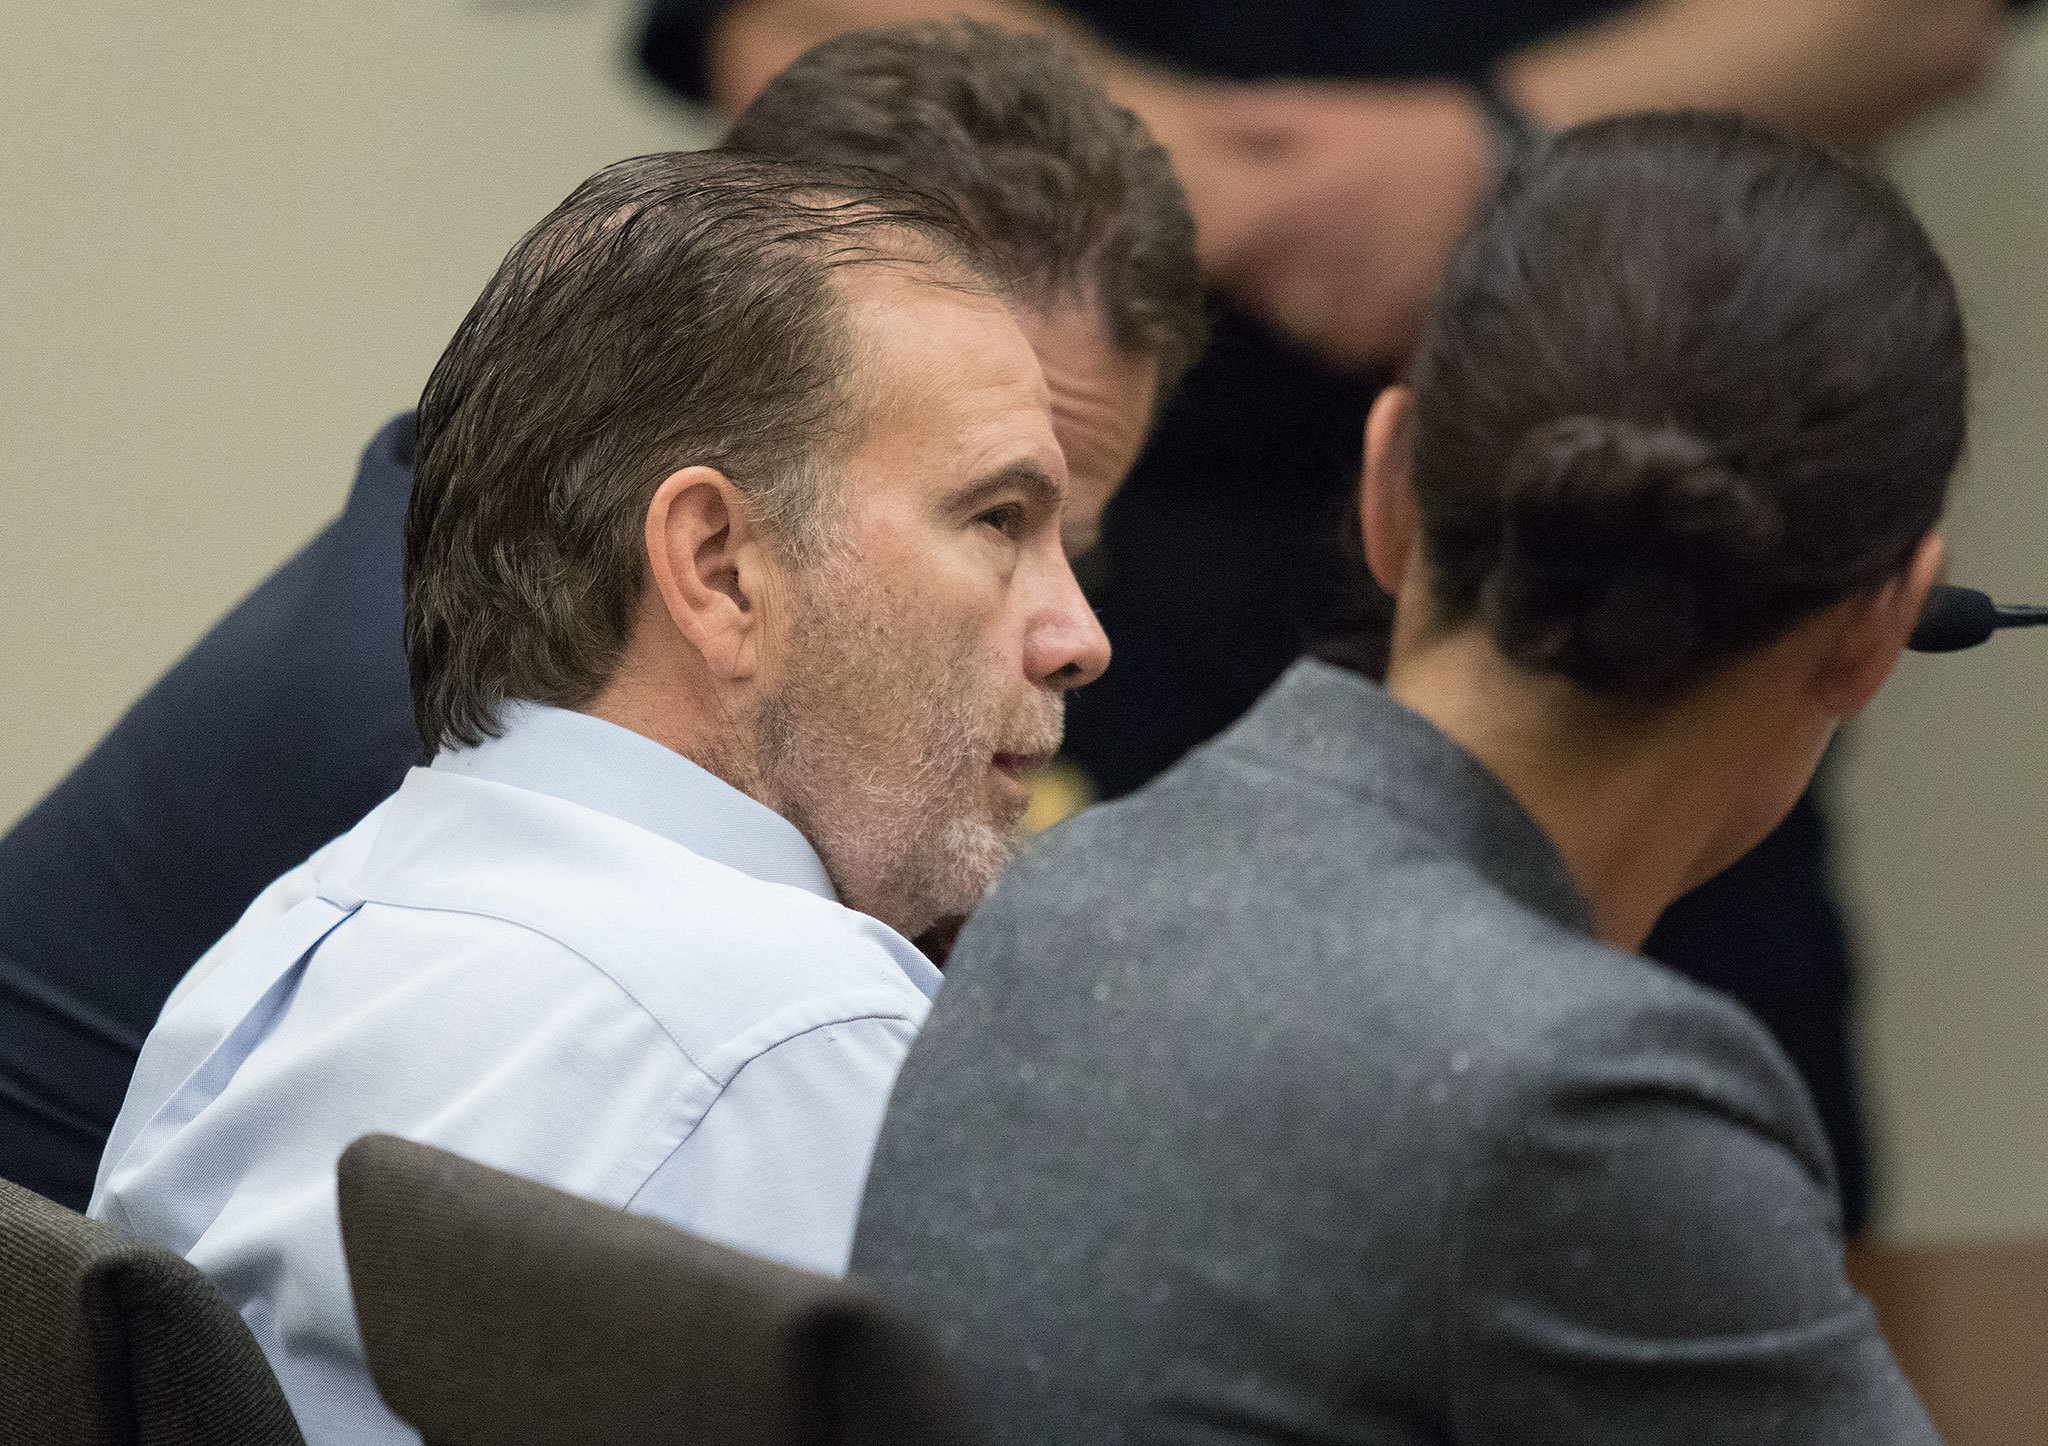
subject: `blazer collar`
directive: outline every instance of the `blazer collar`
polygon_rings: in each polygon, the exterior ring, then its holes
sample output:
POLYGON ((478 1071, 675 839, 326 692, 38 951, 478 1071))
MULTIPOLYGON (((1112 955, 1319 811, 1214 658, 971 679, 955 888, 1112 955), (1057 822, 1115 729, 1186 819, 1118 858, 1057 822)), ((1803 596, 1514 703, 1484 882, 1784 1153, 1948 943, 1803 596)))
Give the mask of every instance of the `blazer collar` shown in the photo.
POLYGON ((1310 658, 1295 664, 1245 717, 1219 738, 1215 746, 1364 799, 1401 817, 1438 840, 1446 851, 1471 863, 1487 880, 1529 908, 1576 932, 1590 933, 1591 912, 1554 844, 1497 776, 1425 718, 1394 700, 1381 686, 1352 671, 1310 658))

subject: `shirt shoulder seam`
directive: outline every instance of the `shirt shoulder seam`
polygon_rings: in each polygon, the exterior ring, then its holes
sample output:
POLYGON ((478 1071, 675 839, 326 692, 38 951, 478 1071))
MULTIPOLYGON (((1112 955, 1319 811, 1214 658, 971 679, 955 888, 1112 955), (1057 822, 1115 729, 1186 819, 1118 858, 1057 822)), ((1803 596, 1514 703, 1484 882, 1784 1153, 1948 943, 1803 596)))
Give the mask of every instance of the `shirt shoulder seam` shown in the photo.
POLYGON ((778 1038, 753 1053, 722 1083, 700 1069, 718 1088, 670 1149, 650 1167, 627 1199, 623 1208, 631 1210, 652 1182, 694 1136, 732 1085, 748 1067, 782 1046, 823 1029, 869 1022, 909 1024, 915 1033, 918 1022, 903 1015, 878 1011, 817 1022, 778 1038))

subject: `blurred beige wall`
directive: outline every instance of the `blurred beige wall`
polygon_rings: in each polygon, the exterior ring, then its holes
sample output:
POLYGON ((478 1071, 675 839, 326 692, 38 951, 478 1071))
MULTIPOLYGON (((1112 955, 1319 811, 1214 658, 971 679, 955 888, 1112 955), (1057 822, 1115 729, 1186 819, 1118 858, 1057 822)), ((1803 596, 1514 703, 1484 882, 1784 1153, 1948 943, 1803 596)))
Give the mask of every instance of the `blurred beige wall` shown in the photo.
POLYGON ((625 62, 630 3, 479 3, 475 0, 352 0, 340 5, 217 0, 199 8, 114 0, 99 4, 20 3, 0 7, 0 569, 0 821, 26 809, 219 614, 340 508, 359 450, 383 420, 411 405, 439 352, 511 241, 598 166, 632 154, 702 143, 702 124, 638 85, 625 62))
MULTIPOLYGON (((410 404, 434 358, 509 242, 582 177, 608 160, 700 140, 690 118, 640 89, 621 61, 629 5, 370 0, 325 7, 221 0, 198 11, 116 0, 99 5, 19 4, 0 24, 0 640, 0 822, 25 809, 215 617, 338 509, 362 444, 382 420, 410 404)), ((2015 636, 1959 658, 1909 659, 1856 736, 1844 775, 1849 886, 1864 905, 1873 966, 1867 1008, 1878 1108, 1890 1148, 1888 1228, 1911 1237, 2048 1229, 2048 769, 2039 752, 2048 694, 2048 637, 2015 636)), ((1951 533, 1959 578, 2048 603, 2048 525, 2040 482, 2048 462, 2048 285, 2038 260, 2048 242, 2048 31, 2034 30, 1984 97, 1924 125, 1897 148, 1895 166, 1956 267, 1976 331, 1980 385, 1973 459, 1951 533)))
MULTIPOLYGON (((1866 1016, 1880 1129, 1888 1150, 1885 1228, 1908 1238, 2048 1230, 2048 735, 2048 633, 1999 636, 1971 654, 1906 659, 1853 738, 1843 779, 1849 874, 1871 959, 1866 1016)), ((1978 97, 1924 124, 1894 148, 1893 170, 1925 218, 1958 278, 1972 331, 1975 392, 1971 448, 1947 529, 1954 577, 2012 601, 2048 601, 2048 132, 2048 29, 2035 22, 2018 40, 2000 80, 1978 97)))

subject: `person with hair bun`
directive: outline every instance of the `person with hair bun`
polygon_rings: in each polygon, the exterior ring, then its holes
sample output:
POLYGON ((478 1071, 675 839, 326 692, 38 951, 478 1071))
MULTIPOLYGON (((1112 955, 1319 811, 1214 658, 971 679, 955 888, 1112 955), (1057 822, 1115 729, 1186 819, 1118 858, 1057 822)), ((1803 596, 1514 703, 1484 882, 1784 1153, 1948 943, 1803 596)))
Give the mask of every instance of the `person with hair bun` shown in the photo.
POLYGON ((1965 436, 1966 348, 1952 283, 1923 230, 1883 179, 1821 147, 1729 116, 1631 115, 1567 131, 1509 174, 1456 252, 1409 381, 1376 401, 1366 428, 1361 514, 1367 563, 1396 601, 1386 685, 1314 659, 1297 664, 1241 723, 1138 794, 1066 824, 1008 874, 960 938, 940 1000, 897 1082, 863 1205, 852 1265, 935 1323, 1000 1443, 1322 1441, 1505 1443, 1923 1443, 1934 1433, 1844 1270, 1835 1172, 1812 1103, 1776 1042, 1748 1011, 1637 952, 1663 907, 1773 829, 1805 786, 1834 731, 1871 699, 1895 663, 1943 560, 1936 527, 1965 436))

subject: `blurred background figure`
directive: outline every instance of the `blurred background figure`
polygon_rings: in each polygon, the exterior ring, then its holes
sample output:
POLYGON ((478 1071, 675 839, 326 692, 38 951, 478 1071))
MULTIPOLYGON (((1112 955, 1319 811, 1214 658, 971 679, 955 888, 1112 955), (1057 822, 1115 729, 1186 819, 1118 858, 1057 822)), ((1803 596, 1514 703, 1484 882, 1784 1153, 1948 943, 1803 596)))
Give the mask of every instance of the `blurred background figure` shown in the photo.
MULTIPOLYGON (((1996 0, 1669 0, 1647 5, 1615 0, 1372 0, 1340 7, 1304 0, 1247 6, 1220 0, 972 0, 655 0, 640 47, 647 69, 682 94, 733 111, 794 54, 840 29, 956 9, 1014 27, 1062 29, 1088 51, 1111 93, 1143 115, 1174 156, 1198 223, 1198 247, 1220 307, 1215 336, 1108 515, 1101 552, 1081 571, 1117 649, 1116 667, 1075 701, 1066 754, 1106 798, 1132 790, 1240 715, 1304 648, 1371 667, 1383 645, 1383 601, 1341 542, 1365 408, 1409 350, 1448 252, 1500 159, 1544 131, 1624 110, 1681 106, 1736 110, 1853 150, 1978 82, 1993 59, 2002 20, 1996 0)), ((1833 890, 1828 824, 1810 795, 1746 861, 1676 906, 1646 946, 1650 954, 1745 1001, 1770 1026, 1811 1085, 1838 1159, 1851 1234, 1869 1219, 1870 1171, 1851 1025, 1854 983, 1849 934, 1833 890)))

